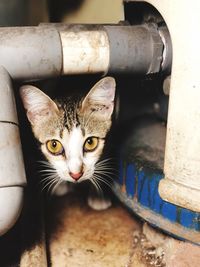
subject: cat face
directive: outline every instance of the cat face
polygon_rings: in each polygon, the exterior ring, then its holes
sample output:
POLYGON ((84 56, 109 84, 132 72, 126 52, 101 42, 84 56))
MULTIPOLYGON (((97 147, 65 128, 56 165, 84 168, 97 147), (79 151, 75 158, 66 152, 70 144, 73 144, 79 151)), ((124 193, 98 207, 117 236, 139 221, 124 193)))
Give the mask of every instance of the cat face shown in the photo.
POLYGON ((27 112, 27 117, 31 124, 33 132, 35 136, 41 144, 41 149, 44 155, 50 164, 54 174, 52 177, 59 177, 62 181, 79 182, 86 180, 92 180, 98 177, 98 172, 102 163, 98 162, 103 152, 106 136, 111 126, 111 119, 114 107, 115 87, 115 80, 109 76, 100 80, 89 92, 84 98, 79 101, 68 98, 60 101, 54 101, 36 87, 27 85, 20 88, 20 94, 25 108, 27 112))

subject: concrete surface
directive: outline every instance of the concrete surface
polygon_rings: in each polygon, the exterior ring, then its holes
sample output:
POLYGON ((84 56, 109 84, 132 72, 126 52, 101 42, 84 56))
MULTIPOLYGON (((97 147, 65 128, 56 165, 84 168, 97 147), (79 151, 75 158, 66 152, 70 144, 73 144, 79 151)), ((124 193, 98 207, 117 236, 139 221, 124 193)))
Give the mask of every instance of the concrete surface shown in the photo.
POLYGON ((200 247, 186 242, 180 241, 163 234, 142 222, 132 214, 116 200, 110 209, 103 211, 94 211, 87 206, 85 194, 78 191, 60 198, 55 198, 50 196, 46 196, 45 207, 41 198, 28 192, 27 199, 22 218, 14 228, 14 229, 0 239, 0 267, 107 267, 196 267, 200 267, 200 247))
POLYGON ((96 211, 92 210, 88 207, 84 198, 75 194, 70 195, 56 200, 49 208, 46 221, 47 221, 47 227, 49 251, 51 266, 54 267, 82 266, 101 267, 117 267, 146 266, 140 259, 140 253, 134 241, 134 231, 141 232, 141 224, 128 213, 119 203, 115 203, 112 208, 105 211, 96 211))

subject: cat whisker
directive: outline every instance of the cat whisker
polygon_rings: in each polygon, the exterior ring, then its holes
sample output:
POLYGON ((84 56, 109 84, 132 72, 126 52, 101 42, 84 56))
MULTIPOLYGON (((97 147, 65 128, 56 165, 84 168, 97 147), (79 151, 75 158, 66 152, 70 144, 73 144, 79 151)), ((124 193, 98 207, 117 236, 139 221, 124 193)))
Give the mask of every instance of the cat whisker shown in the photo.
POLYGON ((58 177, 54 175, 53 177, 53 175, 51 176, 46 177, 39 181, 41 182, 38 183, 44 184, 48 181, 52 180, 53 179, 58 177))
POLYGON ((106 167, 112 169, 116 169, 116 165, 112 164, 114 165, 110 164, 110 162, 104 162, 106 163, 100 163, 95 165, 98 167, 106 167))
POLYGON ((51 174, 56 175, 57 173, 57 171, 49 162, 45 161, 37 161, 40 162, 45 168, 46 169, 38 170, 38 173, 42 176, 48 176, 46 175, 51 174))
POLYGON ((101 177, 100 177, 96 175, 95 177, 96 181, 97 181, 101 182, 105 184, 110 188, 112 189, 112 184, 110 183, 106 180, 101 177))
POLYGON ((96 165, 96 168, 100 169, 104 169, 112 171, 119 171, 117 169, 107 164, 102 164, 100 165, 96 165))
POLYGON ((44 189, 48 187, 48 186, 52 184, 52 182, 56 181, 58 178, 55 177, 54 179, 50 179, 50 181, 49 181, 43 186, 42 191, 44 191, 44 189))
POLYGON ((100 185, 97 180, 96 178, 95 180, 93 176, 91 179, 91 181, 95 187, 97 191, 98 194, 99 192, 99 195, 103 195, 103 191, 100 185))
POLYGON ((49 186, 50 188, 51 186, 51 184, 55 182, 53 181, 57 181, 59 178, 57 174, 58 173, 49 173, 51 174, 47 173, 49 174, 45 174, 45 178, 43 178, 40 182, 41 184, 45 184, 44 185, 42 189, 42 191, 49 186))
POLYGON ((40 177, 42 177, 42 179, 47 177, 51 177, 58 176, 56 172, 50 173, 52 172, 48 172, 40 174, 40 177))
POLYGON ((45 184, 47 180, 48 181, 51 179, 48 177, 45 178, 39 181, 40 184, 45 184))
POLYGON ((109 184, 112 183, 112 179, 113 181, 112 177, 108 176, 104 175, 106 174, 100 173, 101 174, 97 173, 96 174, 96 170, 94 174, 98 179, 99 180, 104 180, 108 182, 109 184), (105 177, 105 176, 109 178, 111 181, 107 181, 105 177))
POLYGON ((118 178, 117 174, 110 173, 104 172, 106 171, 102 171, 98 172, 96 169, 95 173, 99 175, 101 175, 101 177, 105 177, 110 180, 113 181, 117 176, 118 178))
POLYGON ((95 188, 98 193, 99 191, 99 189, 94 180, 95 179, 90 179, 91 182, 95 188))
POLYGON ((63 180, 62 179, 58 179, 57 184, 55 184, 51 191, 52 195, 53 194, 58 186, 63 183, 63 180))
POLYGON ((54 192, 52 191, 55 185, 56 186, 57 185, 60 179, 58 178, 56 178, 50 185, 47 191, 49 194, 52 193, 54 192))
POLYGON ((111 157, 104 159, 97 162, 97 164, 104 163, 104 162, 108 162, 108 161, 112 163, 113 162, 116 160, 114 157, 111 157))
POLYGON ((58 177, 58 176, 57 172, 48 172, 41 175, 41 176, 45 177, 42 179, 45 179, 47 177, 51 178, 58 177))
POLYGON ((58 172, 54 169, 47 169, 39 171, 39 173, 56 173, 58 172))
POLYGON ((48 172, 46 173, 40 175, 40 176, 45 178, 46 177, 55 177, 59 175, 55 172, 56 173, 52 172, 54 173, 48 172))
POLYGON ((118 176, 119 173, 117 172, 119 171, 113 170, 112 171, 108 169, 108 170, 105 168, 99 168, 94 171, 100 174, 106 174, 110 176, 110 177, 117 176, 118 176))
POLYGON ((97 169, 104 169, 114 171, 118 171, 116 168, 116 164, 111 164, 110 161, 106 161, 108 162, 99 162, 95 164, 97 165, 95 165, 97 169))
POLYGON ((39 165, 47 166, 53 169, 52 165, 47 161, 37 161, 37 163, 41 164, 39 165))

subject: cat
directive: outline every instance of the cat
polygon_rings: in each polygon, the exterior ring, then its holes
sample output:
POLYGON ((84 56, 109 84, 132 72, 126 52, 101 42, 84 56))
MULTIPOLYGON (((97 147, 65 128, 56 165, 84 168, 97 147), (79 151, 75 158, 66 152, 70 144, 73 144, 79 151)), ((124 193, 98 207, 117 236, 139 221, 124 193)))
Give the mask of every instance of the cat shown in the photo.
MULTIPOLYGON (((78 183, 88 180, 99 190, 99 182, 103 181, 106 185, 110 183, 100 176, 103 173, 110 177, 109 159, 102 159, 106 138, 112 126, 112 120, 115 103, 115 96, 116 86, 115 79, 111 77, 105 77, 95 84, 89 92, 83 98, 75 98, 71 97, 53 100, 47 95, 39 89, 31 85, 25 85, 20 88, 20 94, 26 113, 28 119, 31 125, 34 136, 39 141, 41 150, 47 161, 46 164, 49 170, 49 177, 46 179, 51 179, 55 184, 55 194, 62 195, 70 191, 70 183, 78 183)), ((112 204, 109 198, 102 199, 91 194, 88 198, 88 205, 94 209, 99 210, 108 208, 112 204)))

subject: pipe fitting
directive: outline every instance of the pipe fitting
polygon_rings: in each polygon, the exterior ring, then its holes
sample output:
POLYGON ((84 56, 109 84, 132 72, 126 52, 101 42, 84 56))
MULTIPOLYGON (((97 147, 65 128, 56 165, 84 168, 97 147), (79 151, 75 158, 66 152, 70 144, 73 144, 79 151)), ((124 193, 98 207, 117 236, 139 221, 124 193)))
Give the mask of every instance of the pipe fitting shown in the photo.
POLYGON ((160 36, 154 24, 145 24, 140 26, 105 26, 106 31, 108 35, 109 42, 110 58, 109 71, 112 72, 124 73, 145 74, 159 73, 162 59, 163 44, 161 40, 160 36))

